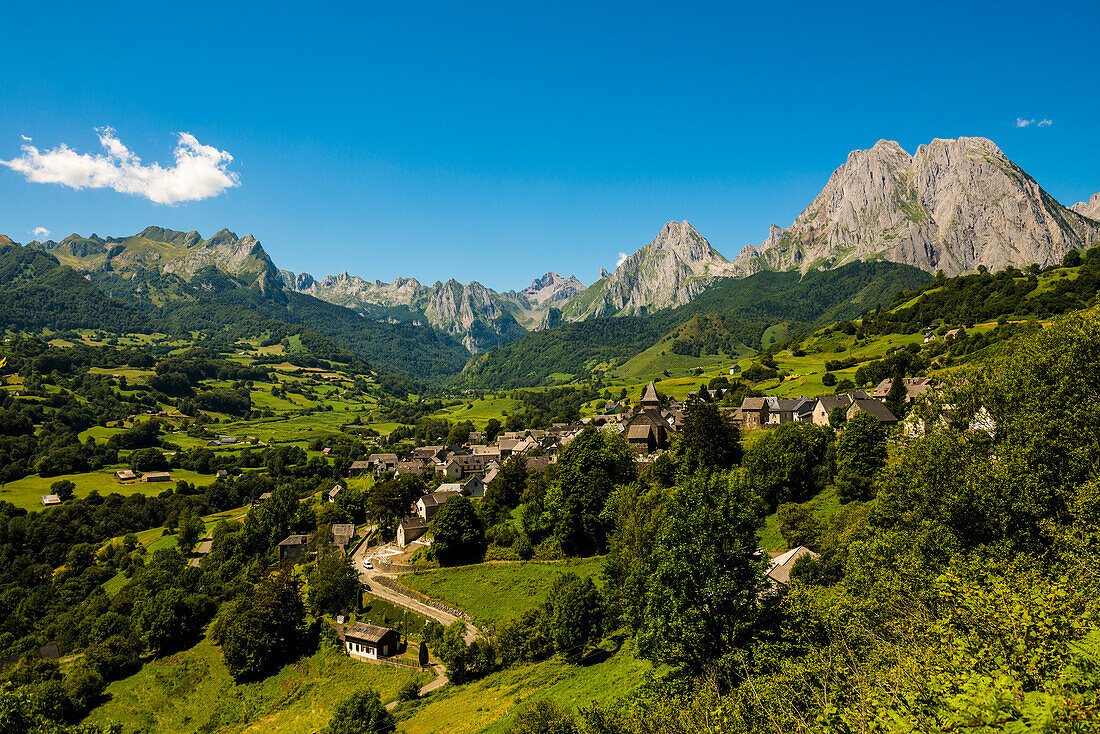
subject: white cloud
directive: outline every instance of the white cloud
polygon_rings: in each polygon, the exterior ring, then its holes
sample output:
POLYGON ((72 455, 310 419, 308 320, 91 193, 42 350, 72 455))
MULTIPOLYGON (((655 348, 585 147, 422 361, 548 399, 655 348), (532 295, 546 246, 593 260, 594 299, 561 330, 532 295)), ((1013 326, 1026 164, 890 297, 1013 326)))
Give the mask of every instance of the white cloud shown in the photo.
POLYGON ((33 229, 32 232, 33 235, 40 240, 44 240, 48 238, 50 234, 50 231, 44 227, 38 226, 33 229))
POLYGON ((1051 119, 1043 119, 1037 123, 1037 127, 1047 127, 1053 124, 1051 119))
POLYGON ((51 150, 43 152, 33 145, 22 145, 22 156, 9 161, 0 159, 0 164, 23 174, 31 182, 61 184, 75 189, 96 188, 109 188, 121 193, 138 195, 157 203, 169 205, 216 196, 228 188, 240 186, 239 175, 227 169, 233 158, 229 153, 200 143, 190 133, 179 133, 172 166, 164 167, 155 162, 146 166, 119 140, 111 128, 103 128, 96 131, 106 154, 78 154, 63 143, 51 150))
POLYGON ((618 252, 618 259, 616 264, 616 268, 622 265, 629 256, 626 252, 618 252))
POLYGON ((1035 123, 1035 119, 1025 119, 1017 117, 1016 121, 1014 126, 1018 128, 1025 128, 1035 123))
POLYGON ((27 142, 31 142, 32 140, 33 139, 29 137, 24 135, 19 136, 25 141, 27 142))

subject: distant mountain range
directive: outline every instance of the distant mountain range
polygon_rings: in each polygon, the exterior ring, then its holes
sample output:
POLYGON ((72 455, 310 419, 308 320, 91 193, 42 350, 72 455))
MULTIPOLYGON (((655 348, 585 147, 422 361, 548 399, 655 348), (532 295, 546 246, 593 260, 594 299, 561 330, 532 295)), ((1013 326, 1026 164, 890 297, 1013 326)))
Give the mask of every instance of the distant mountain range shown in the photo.
POLYGON ((352 308, 367 317, 426 324, 457 338, 474 354, 508 342, 525 332, 568 322, 607 316, 639 315, 684 305, 722 278, 741 277, 765 270, 803 272, 835 268, 853 261, 888 261, 952 275, 975 271, 981 264, 992 270, 1058 262, 1069 249, 1084 249, 1100 242, 1100 193, 1070 208, 1062 206, 987 138, 967 137, 933 141, 910 155, 894 141, 879 140, 871 149, 854 151, 831 176, 823 190, 787 229, 774 224, 762 245, 746 247, 730 262, 687 222, 668 222, 657 236, 587 288, 577 279, 548 273, 524 290, 499 293, 474 282, 464 286, 454 280, 426 287, 412 279, 372 283, 346 273, 316 281, 311 275, 282 272, 288 288, 352 308))
MULTIPOLYGON (((805 273, 839 268, 847 263, 884 261, 952 275, 973 271, 983 264, 991 270, 1057 262, 1071 249, 1084 249, 1100 243, 1100 193, 1068 209, 1061 205, 986 138, 934 140, 910 155, 895 142, 882 140, 867 150, 854 151, 831 176, 822 191, 788 228, 774 225, 762 245, 745 247, 731 262, 686 221, 666 223, 658 235, 588 287, 575 277, 548 272, 523 290, 499 292, 477 283, 437 282, 429 287, 409 277, 386 283, 343 272, 321 278, 278 269, 256 238, 223 230, 206 239, 197 233, 150 227, 130 237, 70 236, 60 241, 31 242, 26 247, 49 254, 82 275, 110 298, 160 309, 174 302, 210 299, 256 307, 267 316, 300 323, 332 337, 343 348, 382 353, 384 366, 408 373, 406 349, 418 348, 425 364, 411 371, 423 376, 455 371, 471 355, 502 346, 532 332, 602 317, 645 316, 682 307, 725 280, 765 272, 805 273)), ((15 244, 0 234, 0 247, 15 244)))

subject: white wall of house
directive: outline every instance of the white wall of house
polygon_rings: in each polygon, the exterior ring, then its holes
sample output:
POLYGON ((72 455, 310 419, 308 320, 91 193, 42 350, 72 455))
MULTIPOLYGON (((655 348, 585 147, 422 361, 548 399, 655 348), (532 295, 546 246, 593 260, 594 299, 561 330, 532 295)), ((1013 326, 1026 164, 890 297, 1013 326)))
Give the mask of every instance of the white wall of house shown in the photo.
MULTIPOLYGON (((372 645, 365 644, 349 640, 345 642, 349 655, 366 659, 379 659, 378 648, 372 645)), ((388 646, 382 646, 382 656, 388 655, 388 646)))

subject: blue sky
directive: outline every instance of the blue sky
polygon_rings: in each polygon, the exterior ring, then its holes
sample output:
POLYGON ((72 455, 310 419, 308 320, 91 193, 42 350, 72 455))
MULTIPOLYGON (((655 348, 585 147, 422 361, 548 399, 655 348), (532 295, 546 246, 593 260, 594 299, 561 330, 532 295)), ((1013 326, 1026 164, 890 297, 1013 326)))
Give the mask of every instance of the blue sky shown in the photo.
POLYGON ((78 154, 103 154, 96 130, 106 127, 144 164, 172 165, 179 132, 234 158, 223 170, 240 182, 215 196, 167 205, 110 189, 74 189, 54 183, 32 183, 16 171, 0 166, 0 231, 24 243, 42 226, 57 240, 70 233, 131 234, 150 224, 210 234, 223 227, 256 234, 280 267, 321 275, 346 270, 369 278, 474 279, 497 289, 520 288, 549 269, 586 281, 653 238, 665 221, 688 219, 727 257, 764 238, 771 222, 786 226, 809 203, 850 150, 890 137, 910 151, 935 137, 982 135, 991 139, 1067 206, 1100 190, 1099 8, 1091 3, 906 4, 776 3, 738 7, 733 3, 413 3, 388 1, 332 4, 280 3, 105 4, 8 3, 0 84, 0 159, 14 160, 25 143, 45 153, 63 143, 78 154))

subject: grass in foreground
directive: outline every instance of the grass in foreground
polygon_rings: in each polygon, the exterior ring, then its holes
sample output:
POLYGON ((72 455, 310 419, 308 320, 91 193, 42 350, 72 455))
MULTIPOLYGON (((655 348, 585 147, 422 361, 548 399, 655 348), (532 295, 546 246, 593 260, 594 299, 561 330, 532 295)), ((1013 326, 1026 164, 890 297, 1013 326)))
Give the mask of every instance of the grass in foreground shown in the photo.
POLYGON ((461 686, 450 686, 433 694, 422 702, 399 711, 398 730, 411 734, 426 734, 430 732, 503 734, 518 711, 528 704, 546 697, 566 708, 575 709, 593 702, 614 700, 631 692, 652 668, 651 663, 637 659, 629 642, 618 649, 609 641, 602 650, 593 653, 580 665, 567 664, 558 659, 513 667, 493 674, 479 681, 461 686))
POLYGON ((400 581, 421 593, 467 612, 477 626, 515 617, 543 603, 555 579, 561 574, 572 572, 582 577, 592 577, 599 585, 603 561, 601 557, 554 562, 489 563, 419 572, 401 576, 400 581))
MULTIPOLYGON (((146 664, 137 674, 107 686, 108 701, 94 710, 86 720, 93 724, 120 723, 123 734, 175 732, 270 732, 276 734, 307 734, 325 727, 337 703, 354 691, 368 686, 380 691, 383 701, 393 699, 401 685, 412 675, 412 671, 356 661, 336 649, 326 646, 316 653, 284 667, 281 671, 259 682, 236 686, 224 665, 220 649, 205 638, 189 650, 146 664)), ((421 685, 432 677, 427 674, 419 674, 421 685)))

